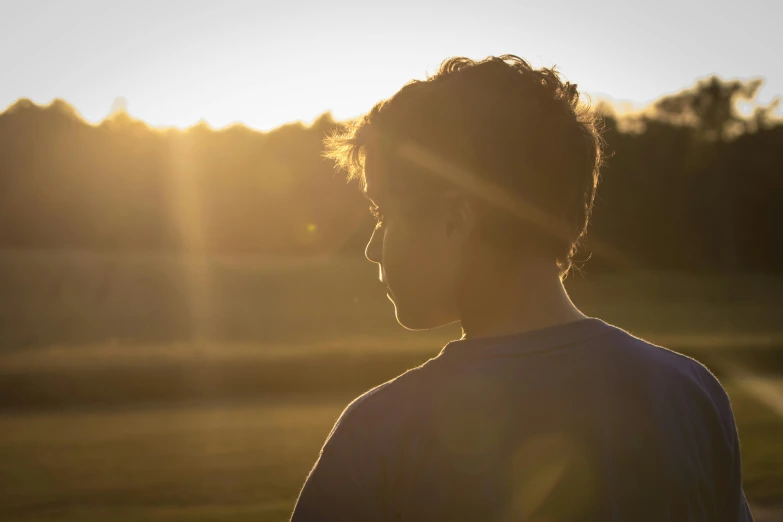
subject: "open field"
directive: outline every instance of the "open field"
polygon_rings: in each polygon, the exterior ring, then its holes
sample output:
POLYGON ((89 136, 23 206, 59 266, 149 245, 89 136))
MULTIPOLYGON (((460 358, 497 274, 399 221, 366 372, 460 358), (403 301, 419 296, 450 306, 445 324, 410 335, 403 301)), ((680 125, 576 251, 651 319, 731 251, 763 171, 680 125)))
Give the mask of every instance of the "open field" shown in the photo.
POLYGON ((321 399, 277 399, 245 404, 224 404, 123 410, 0 415, 0 462, 0 504, 3 520, 164 521, 188 520, 283 521, 289 515, 298 491, 327 433, 349 397, 321 399))
MULTIPOLYGON (((354 396, 437 354, 444 343, 460 334, 456 325, 425 333, 406 332, 397 326, 371 264, 358 259, 266 260, 243 258, 198 260, 159 256, 32 252, 0 252, 0 519, 4 521, 77 521, 286 520, 305 476, 334 420, 354 396)), ((722 379, 732 399, 740 432, 746 493, 759 509, 783 505, 783 304, 783 278, 752 276, 729 278, 670 274, 588 275, 567 281, 573 298, 585 311, 701 360, 722 379)))
MULTIPOLYGON (((249 257, 196 259, 177 256, 134 254, 87 254, 80 252, 16 251, 0 253, 0 346, 3 352, 50 346, 88 346, 115 341, 127 345, 182 343, 205 339, 225 344, 248 343, 268 345, 340 341, 347 336, 394 337, 400 346, 431 334, 435 345, 453 337, 459 329, 451 328, 427 334, 405 332, 397 325, 377 277, 377 267, 360 258, 276 259, 249 257)), ((757 276, 720 277, 659 273, 591 274, 588 266, 584 275, 573 274, 566 283, 575 301, 590 315, 598 316, 640 335, 669 341, 676 337, 709 347, 736 344, 758 346, 783 345, 783 277, 757 276)))
MULTIPOLYGON (((351 397, 347 396, 301 397, 276 397, 241 403, 186 405, 154 408, 0 414, 0 508, 4 521, 160 521, 285 521, 290 514, 296 495, 329 429, 351 397)), ((729 387, 736 409, 744 455, 746 490, 752 500, 765 504, 780 501, 783 475, 783 419, 761 406, 739 388, 729 387)))

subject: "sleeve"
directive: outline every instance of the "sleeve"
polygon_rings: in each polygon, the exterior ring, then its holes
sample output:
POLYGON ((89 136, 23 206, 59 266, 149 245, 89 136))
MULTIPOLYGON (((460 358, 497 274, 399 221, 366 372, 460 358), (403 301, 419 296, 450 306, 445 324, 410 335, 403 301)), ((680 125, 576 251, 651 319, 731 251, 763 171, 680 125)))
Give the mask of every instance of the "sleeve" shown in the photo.
POLYGON ((715 518, 724 522, 753 522, 753 518, 748 505, 743 488, 742 477, 742 468, 741 447, 735 418, 729 395, 715 376, 704 366, 697 363, 699 379, 712 403, 711 411, 716 413, 720 422, 720 442, 714 443, 718 446, 725 449, 720 452, 720 461, 716 468, 720 479, 720 486, 717 490, 719 504, 715 518))
POLYGON ((727 492, 725 508, 726 522, 754 522, 744 493, 742 482, 741 457, 738 434, 735 423, 733 413, 729 407, 729 417, 731 424, 731 430, 733 446, 734 447, 732 468, 727 485, 727 492))
POLYGON ((377 521, 382 520, 380 505, 381 494, 377 453, 369 447, 369 438, 366 433, 351 416, 350 406, 337 422, 322 449, 319 457, 309 475, 300 493, 291 518, 291 522, 340 521, 377 521))

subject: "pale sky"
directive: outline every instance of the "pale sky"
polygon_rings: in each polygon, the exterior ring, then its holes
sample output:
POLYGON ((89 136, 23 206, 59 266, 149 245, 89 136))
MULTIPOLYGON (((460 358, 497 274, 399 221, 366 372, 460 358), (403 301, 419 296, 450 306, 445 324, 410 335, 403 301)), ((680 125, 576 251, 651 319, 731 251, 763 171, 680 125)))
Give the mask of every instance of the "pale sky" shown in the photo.
POLYGON ((556 64, 566 77, 595 98, 610 98, 642 106, 662 95, 692 85, 697 79, 716 73, 726 78, 765 77, 766 83, 759 98, 764 103, 783 93, 783 3, 779 0, 661 0, 643 3, 634 0, 538 1, 457 0, 374 2, 367 0, 280 0, 273 3, 262 0, 157 0, 153 1, 75 0, 0 0, 0 111, 22 96, 43 104, 59 97, 69 101, 88 121, 97 122, 107 115, 116 97, 127 98, 130 114, 157 126, 188 126, 202 119, 219 128, 238 121, 261 130, 294 120, 310 121, 329 109, 339 119, 357 116, 413 78, 421 78, 448 56, 461 55, 477 58, 506 53, 518 54, 538 66, 556 64))

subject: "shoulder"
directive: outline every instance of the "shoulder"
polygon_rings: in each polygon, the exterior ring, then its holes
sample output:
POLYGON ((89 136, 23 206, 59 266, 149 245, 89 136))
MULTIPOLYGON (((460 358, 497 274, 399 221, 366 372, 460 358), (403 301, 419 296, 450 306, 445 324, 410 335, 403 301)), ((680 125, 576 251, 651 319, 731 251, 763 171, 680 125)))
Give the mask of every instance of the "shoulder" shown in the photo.
POLYGON ((710 373, 708 369, 696 360, 690 357, 668 348, 641 338, 613 325, 606 325, 610 328, 609 335, 603 339, 615 348, 614 355, 626 359, 634 359, 661 369, 670 369, 676 371, 695 372, 699 373, 704 372, 710 373))
POLYGON ((617 327, 609 326, 613 331, 607 341, 613 345, 612 356, 617 358, 621 362, 636 370, 637 374, 649 375, 662 383, 678 385, 674 389, 682 389, 683 385, 690 385, 700 390, 721 406, 728 407, 728 396, 720 383, 713 373, 704 365, 695 359, 666 347, 647 341, 617 327))
MULTIPOLYGON (((660 416, 671 430, 677 431, 688 425, 690 430, 700 430, 705 438, 720 442, 720 446, 728 448, 733 447, 736 434, 734 418, 729 397, 718 379, 706 366, 694 359, 670 349, 639 338, 615 327, 612 336, 604 340, 610 347, 601 363, 611 368, 609 381, 619 385, 625 392, 614 399, 634 410, 642 403, 647 412, 660 416)), ((639 428, 643 429, 644 423, 640 423, 639 428)))
POLYGON ((435 357, 416 367, 408 370, 402 374, 369 390, 353 400, 343 411, 333 429, 330 438, 336 431, 360 431, 364 433, 371 433, 376 429, 382 429, 384 425, 392 424, 416 406, 417 402, 426 391, 426 383, 436 369, 439 360, 435 357))

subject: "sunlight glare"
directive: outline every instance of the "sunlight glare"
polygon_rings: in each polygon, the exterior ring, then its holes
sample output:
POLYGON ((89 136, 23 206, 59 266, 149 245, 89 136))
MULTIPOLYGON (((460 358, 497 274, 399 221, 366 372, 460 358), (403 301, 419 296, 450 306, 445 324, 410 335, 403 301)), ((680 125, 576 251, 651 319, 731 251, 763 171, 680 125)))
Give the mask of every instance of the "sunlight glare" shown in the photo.
POLYGON ((169 156, 171 162, 172 182, 170 190, 172 218, 177 227, 180 239, 185 252, 198 254, 194 256, 185 256, 183 260, 185 283, 188 294, 186 304, 190 318, 191 335, 193 340, 202 341, 208 338, 211 333, 210 285, 209 266, 205 257, 206 247, 203 212, 195 162, 193 146, 187 135, 180 135, 173 139, 169 156))

